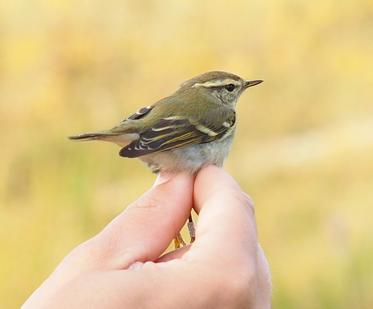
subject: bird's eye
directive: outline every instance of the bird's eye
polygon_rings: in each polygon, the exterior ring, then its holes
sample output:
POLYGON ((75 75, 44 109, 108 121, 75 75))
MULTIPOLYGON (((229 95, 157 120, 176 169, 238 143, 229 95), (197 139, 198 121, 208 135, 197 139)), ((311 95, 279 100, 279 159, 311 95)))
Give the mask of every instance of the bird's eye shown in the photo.
POLYGON ((230 92, 231 92, 235 89, 235 85, 233 84, 229 84, 225 86, 225 89, 230 92))

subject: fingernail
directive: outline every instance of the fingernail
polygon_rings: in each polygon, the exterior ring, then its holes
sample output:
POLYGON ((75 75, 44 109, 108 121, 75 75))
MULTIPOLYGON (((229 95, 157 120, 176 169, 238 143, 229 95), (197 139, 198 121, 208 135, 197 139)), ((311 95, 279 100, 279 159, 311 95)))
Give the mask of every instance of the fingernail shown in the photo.
POLYGON ((170 173, 161 173, 163 172, 159 173, 153 185, 153 187, 154 187, 167 182, 172 178, 172 174, 170 173))

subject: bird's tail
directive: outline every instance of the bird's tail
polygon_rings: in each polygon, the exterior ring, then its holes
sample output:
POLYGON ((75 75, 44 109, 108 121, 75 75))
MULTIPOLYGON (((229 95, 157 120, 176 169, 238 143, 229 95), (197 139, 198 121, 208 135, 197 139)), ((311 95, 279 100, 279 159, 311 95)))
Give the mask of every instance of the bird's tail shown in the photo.
POLYGON ((133 141, 139 138, 139 135, 135 133, 127 133, 123 130, 124 131, 113 132, 110 130, 106 130, 108 131, 94 132, 90 133, 86 133, 69 137, 70 140, 79 141, 92 141, 94 140, 110 142, 117 144, 122 147, 126 146, 127 145, 133 141))
POLYGON ((113 137, 118 135, 118 133, 99 132, 94 132, 90 133, 86 133, 68 137, 70 140, 83 141, 97 140, 101 140, 112 139, 113 137))

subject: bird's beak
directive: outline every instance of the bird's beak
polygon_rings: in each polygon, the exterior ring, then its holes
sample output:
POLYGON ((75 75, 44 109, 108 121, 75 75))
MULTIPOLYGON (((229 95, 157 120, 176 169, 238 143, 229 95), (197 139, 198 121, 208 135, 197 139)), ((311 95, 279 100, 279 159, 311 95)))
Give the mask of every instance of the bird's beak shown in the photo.
POLYGON ((245 81, 244 83, 244 87, 245 89, 259 84, 263 82, 263 80, 254 80, 250 81, 245 81))

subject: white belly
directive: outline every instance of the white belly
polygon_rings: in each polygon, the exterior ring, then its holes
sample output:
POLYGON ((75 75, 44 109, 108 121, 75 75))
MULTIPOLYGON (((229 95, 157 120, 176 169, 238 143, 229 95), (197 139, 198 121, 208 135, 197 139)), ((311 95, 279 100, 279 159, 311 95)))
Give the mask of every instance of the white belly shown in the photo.
POLYGON ((225 159, 228 155, 233 138, 233 133, 231 136, 218 141, 202 144, 193 145, 163 152, 161 152, 140 157, 142 161, 146 162, 153 172, 165 171, 170 172, 188 171, 193 173, 200 169, 202 166, 212 164, 219 166, 222 166, 225 159))

